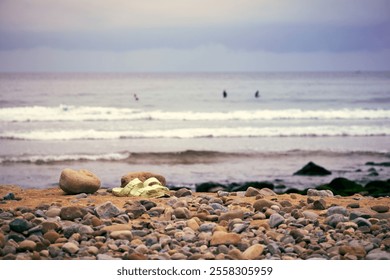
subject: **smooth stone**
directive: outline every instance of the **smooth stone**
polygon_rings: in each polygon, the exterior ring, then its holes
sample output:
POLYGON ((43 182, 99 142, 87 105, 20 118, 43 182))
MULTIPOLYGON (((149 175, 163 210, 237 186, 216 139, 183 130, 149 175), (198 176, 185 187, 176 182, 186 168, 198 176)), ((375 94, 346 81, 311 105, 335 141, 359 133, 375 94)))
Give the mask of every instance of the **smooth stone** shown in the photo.
POLYGON ((275 196, 277 195, 274 191, 269 188, 263 188, 259 190, 259 194, 265 196, 275 196))
POLYGON ((16 200, 15 194, 11 192, 10 192, 5 195, 3 197, 4 200, 16 200))
POLYGON ((219 222, 224 220, 228 221, 236 218, 241 219, 244 217, 244 212, 241 210, 234 210, 224 213, 222 213, 219 218, 219 222))
POLYGON ((260 190, 256 188, 252 187, 248 187, 248 188, 245 192, 245 196, 248 197, 256 196, 260 194, 260 190))
POLYGON ((101 218, 106 219, 112 218, 120 214, 121 212, 121 210, 117 207, 110 201, 108 201, 94 208, 97 215, 101 218))
POLYGON ((193 230, 196 231, 198 230, 200 226, 199 225, 195 218, 192 218, 187 221, 187 226, 193 230))
POLYGON ((366 252, 363 246, 352 246, 344 245, 339 247, 339 253, 344 256, 344 255, 349 254, 353 255, 360 259, 362 259, 366 256, 366 252))
POLYGON ((78 170, 78 171, 67 168, 61 172, 59 183, 60 188, 66 193, 69 194, 91 193, 95 193, 99 189, 101 185, 101 181, 96 175, 89 171, 84 169, 78 170))
POLYGON ((36 242, 29 240, 23 240, 23 241, 19 243, 19 247, 18 249, 22 251, 32 251, 30 252, 34 251, 37 245, 36 242))
POLYGON ((6 242, 6 239, 3 233, 1 231, 0 234, 0 248, 3 248, 6 242))
POLYGON ((302 212, 302 215, 307 219, 313 221, 318 219, 319 215, 317 213, 310 211, 306 210, 302 212))
POLYGON ((327 212, 327 216, 330 216, 336 214, 340 214, 344 216, 349 216, 349 212, 345 207, 341 206, 333 206, 329 208, 328 208, 327 212))
POLYGON ((132 228, 132 226, 128 224, 113 224, 115 225, 106 226, 101 229, 108 232, 118 231, 129 230, 133 229, 132 228))
POLYGON ((242 254, 245 259, 252 260, 256 259, 259 257, 260 257, 264 250, 264 246, 260 244, 255 244, 251 246, 244 251, 243 254, 242 254))
POLYGON ((133 238, 132 232, 129 230, 121 230, 117 231, 114 231, 110 233, 110 237, 114 239, 122 239, 131 241, 133 238))
POLYGON ((334 195, 332 191, 328 190, 320 190, 312 189, 308 189, 307 194, 308 196, 312 196, 329 197, 333 197, 334 195))
POLYGON ((365 227, 363 226, 371 227, 372 225, 370 221, 364 218, 360 217, 355 219, 352 221, 358 225, 358 227, 365 227))
POLYGON ((390 252, 384 251, 383 251, 379 248, 372 250, 367 254, 365 259, 370 260, 390 260, 390 252))
POLYGON ((88 212, 84 209, 80 207, 74 206, 67 206, 69 207, 65 207, 61 208, 60 214, 60 218, 63 220, 69 220, 71 221, 79 218, 83 218, 86 214, 88 212))
POLYGON ((211 246, 222 245, 228 245, 233 244, 231 245, 236 245, 241 241, 241 237, 239 234, 233 233, 228 233, 221 231, 215 231, 213 235, 212 236, 210 243, 211 246))
POLYGON ((283 224, 285 219, 284 218, 284 217, 277 213, 275 213, 271 215, 269 219, 269 224, 271 228, 273 228, 277 227, 282 224, 283 224))
POLYGON ((256 211, 260 211, 264 208, 269 208, 273 205, 278 205, 280 208, 281 206, 280 204, 269 200, 263 199, 257 199, 253 204, 253 206, 256 211))
POLYGON ((199 231, 202 232, 210 232, 214 230, 216 228, 217 224, 213 223, 204 223, 199 226, 199 231))
POLYGON ((164 187, 166 184, 166 180, 164 176, 155 173, 147 172, 131 172, 121 177, 121 187, 125 187, 129 182, 136 178, 137 178, 143 182, 148 179, 152 177, 155 177, 164 187))
POLYGON ((48 231, 42 236, 52 244, 54 244, 58 238, 62 237, 61 236, 60 234, 53 230, 49 230, 51 231, 48 231))
POLYGON ((191 213, 187 208, 183 207, 178 207, 180 208, 177 208, 173 210, 173 214, 174 214, 176 218, 181 219, 189 219, 191 217, 191 213))
POLYGON ((78 252, 79 251, 79 247, 74 243, 72 242, 68 242, 64 244, 63 243, 62 250, 70 254, 74 254, 78 252))
POLYGON ((28 221, 25 219, 17 218, 12 221, 11 221, 9 225, 11 230, 12 230, 18 233, 22 233, 22 232, 26 231, 32 227, 32 224, 28 221))
POLYGON ((129 201, 125 203, 125 211, 128 215, 130 213, 133 217, 135 219, 139 217, 147 211, 146 207, 143 205, 138 201, 129 201))
POLYGON ((374 205, 376 206, 372 206, 371 209, 379 213, 385 213, 389 211, 389 206, 385 205, 374 205))
POLYGON ((111 256, 107 254, 98 254, 97 256, 97 260, 120 260, 120 258, 118 258, 111 256))
POLYGON ((326 218, 325 223, 333 227, 334 228, 336 228, 337 224, 341 222, 345 222, 348 221, 348 218, 341 214, 334 214, 326 218))
POLYGON ((174 195, 177 197, 181 197, 192 196, 192 191, 190 189, 184 188, 180 188, 182 189, 177 190, 174 195))
POLYGON ((55 217, 60 216, 61 208, 59 207, 52 207, 48 209, 45 213, 46 216, 49 217, 55 217))

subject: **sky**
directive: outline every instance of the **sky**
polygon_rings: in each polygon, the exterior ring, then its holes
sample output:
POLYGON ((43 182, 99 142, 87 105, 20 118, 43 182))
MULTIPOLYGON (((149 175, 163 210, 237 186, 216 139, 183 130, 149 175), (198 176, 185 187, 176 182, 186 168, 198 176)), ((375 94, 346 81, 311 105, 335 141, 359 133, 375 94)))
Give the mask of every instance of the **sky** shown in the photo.
POLYGON ((194 72, 279 71, 375 71, 390 70, 390 0, 141 0, 0 0, 0 72, 194 72))

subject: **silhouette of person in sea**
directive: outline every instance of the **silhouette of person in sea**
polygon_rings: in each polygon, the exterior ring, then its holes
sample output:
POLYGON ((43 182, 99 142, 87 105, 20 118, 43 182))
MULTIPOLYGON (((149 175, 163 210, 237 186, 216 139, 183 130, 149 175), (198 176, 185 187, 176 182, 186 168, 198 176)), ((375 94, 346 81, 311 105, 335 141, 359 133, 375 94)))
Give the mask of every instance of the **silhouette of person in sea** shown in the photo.
POLYGON ((138 94, 134 94, 134 97, 135 101, 138 101, 139 99, 137 95, 138 94))
POLYGON ((223 92, 223 98, 226 98, 227 97, 227 93, 225 89, 223 92))
POLYGON ((258 89, 255 93, 255 98, 259 98, 260 97, 258 89))

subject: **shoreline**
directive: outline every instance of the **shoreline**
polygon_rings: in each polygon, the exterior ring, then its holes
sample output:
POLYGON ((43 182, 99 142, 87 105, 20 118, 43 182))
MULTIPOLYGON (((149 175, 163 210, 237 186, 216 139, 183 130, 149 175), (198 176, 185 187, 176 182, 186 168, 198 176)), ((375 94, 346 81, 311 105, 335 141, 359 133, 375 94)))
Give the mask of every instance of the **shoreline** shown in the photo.
POLYGON ((100 189, 92 194, 67 195, 59 187, 47 189, 23 189, 17 186, 0 185, 0 199, 10 193, 14 194, 14 200, 2 200, 0 206, 0 259, 87 259, 91 260, 112 259, 133 259, 144 260, 149 259, 182 260, 211 259, 221 260, 234 259, 273 259, 277 260, 312 259, 335 260, 378 259, 390 259, 390 197, 375 197, 358 194, 346 196, 316 196, 325 192, 310 193, 306 195, 295 193, 276 194, 268 189, 249 188, 245 191, 231 192, 219 191, 214 193, 206 192, 193 192, 187 189, 170 190, 170 197, 158 198, 116 197, 111 194, 109 189, 100 189))

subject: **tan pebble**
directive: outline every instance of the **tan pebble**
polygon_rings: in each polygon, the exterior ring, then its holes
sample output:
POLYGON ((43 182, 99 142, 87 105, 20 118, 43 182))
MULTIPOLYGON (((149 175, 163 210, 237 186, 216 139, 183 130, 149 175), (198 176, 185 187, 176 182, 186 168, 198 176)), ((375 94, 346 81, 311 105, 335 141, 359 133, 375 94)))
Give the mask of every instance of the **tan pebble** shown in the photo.
POLYGON ((191 219, 187 221, 187 226, 193 230, 195 231, 199 229, 199 225, 195 218, 191 218, 191 219))
POLYGON ((264 250, 264 246, 260 244, 255 244, 246 249, 243 253, 243 257, 246 259, 253 260, 257 258, 262 254, 264 250))
POLYGON ((233 233, 228 233, 220 231, 215 231, 212 236, 210 243, 212 246, 225 244, 226 245, 231 244, 235 245, 239 243, 241 240, 241 236, 237 234, 233 233))

